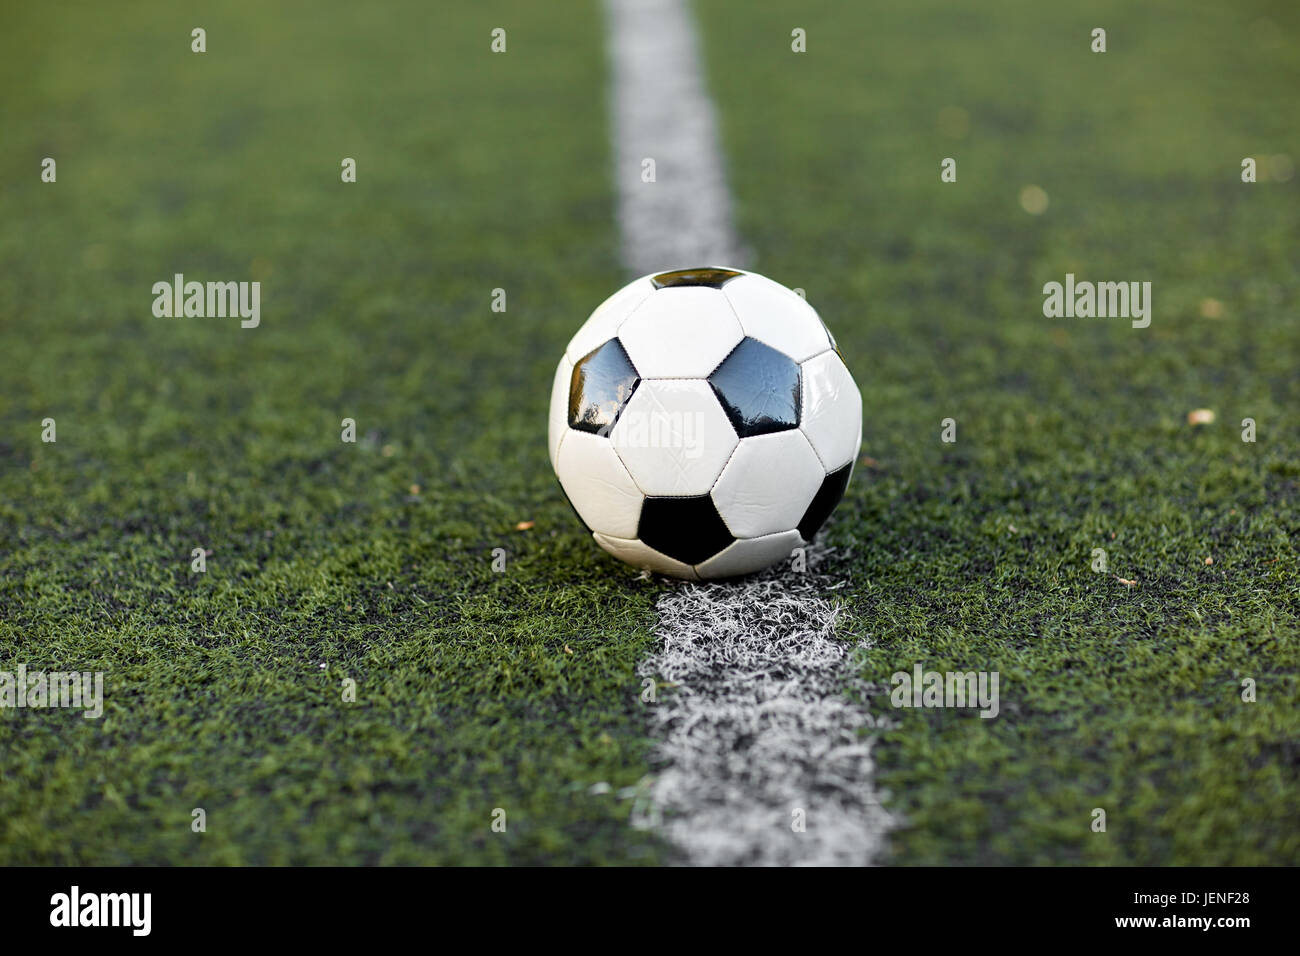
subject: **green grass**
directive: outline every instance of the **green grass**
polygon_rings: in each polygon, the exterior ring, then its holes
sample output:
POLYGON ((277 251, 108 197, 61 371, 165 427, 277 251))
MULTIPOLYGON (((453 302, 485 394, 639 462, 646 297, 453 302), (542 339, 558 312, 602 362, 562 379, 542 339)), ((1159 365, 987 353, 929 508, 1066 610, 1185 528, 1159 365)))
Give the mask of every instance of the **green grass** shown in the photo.
MULTIPOLYGON (((605 48, 596 4, 570 16, 519 0, 442 9, 315 4, 309 17, 247 3, 180 15, 165 4, 30 6, 5 12, 0 55, 6 142, 0 166, 0 668, 104 670, 105 718, 45 710, 0 710, 0 863, 657 863, 675 854, 628 823, 630 790, 650 768, 635 668, 648 651, 657 585, 604 557, 582 533, 550 476, 543 431, 554 359, 589 310, 621 283, 607 145, 605 48), (178 272, 199 280, 261 280, 262 327, 244 332, 235 320, 153 318, 151 285, 178 272), (507 27, 509 53, 489 54, 489 31, 507 27), (188 51, 193 26, 208 29, 208 53, 188 51), (58 160, 58 183, 39 183, 42 157, 58 160), (357 158, 359 182, 339 182, 342 157, 357 158), (211 549, 205 574, 190 572, 192 548, 211 549), (57 419, 58 443, 40 442, 44 417, 57 419), (357 420, 358 443, 339 441, 345 417, 357 420), (193 808, 207 811, 207 833, 190 831, 193 808), (490 311, 493 289, 506 289, 508 312, 490 311)), ((744 237, 763 272, 806 291, 833 329, 865 395, 867 457, 830 532, 873 696, 895 723, 878 742, 879 782, 906 823, 893 837, 890 863, 1290 863, 1300 858, 1297 534, 1300 530, 1297 181, 1240 184, 1241 157, 1299 153, 1290 101, 1300 75, 1300 16, 1284 3, 1109 5, 1058 11, 1020 2, 979 7, 921 2, 890 9, 702 1, 699 12, 744 237), (888 708, 889 676, 920 661, 928 668, 1000 671, 1002 716, 888 708), (1154 322, 1044 319, 1040 287, 1072 271, 1081 279, 1153 281, 1154 322), (1028 216, 1016 197, 1030 183, 1051 197, 1045 215, 1028 216), (1088 53, 1088 31, 1107 27, 1110 53, 1088 53), (1189 428, 1187 411, 1214 408, 1213 426, 1189 428), (958 183, 938 182, 944 156, 958 159, 958 183), (808 29, 808 54, 788 50, 793 27, 808 29), (1243 677, 1258 682, 1258 703, 1239 701, 1243 677), (1107 809, 1107 833, 1089 831, 1093 807, 1107 809), (1258 422, 1258 443, 1238 439, 1243 417, 1258 422), (1108 550, 1109 573, 1090 570, 1096 547, 1108 550), (946 417, 957 419, 957 443, 939 441, 946 417)))
POLYGON ((632 802, 616 795, 647 772, 636 666, 647 650, 654 589, 592 547, 556 489, 545 451, 546 408, 555 361, 571 332, 619 280, 601 91, 606 73, 599 19, 560 20, 524 2, 433 12, 414 2, 383 16, 341 2, 290 18, 253 3, 180 16, 163 3, 107 14, 94 4, 11 10, 0 40, 6 122, 0 288, 0 665, 105 671, 107 712, 99 722, 57 711, 4 711, 0 724, 0 863, 644 862, 663 858, 662 849, 625 823, 632 802), (154 319, 150 286, 177 271, 197 280, 262 280, 262 326, 244 332, 233 319, 154 319), (208 53, 192 55, 188 31, 199 22, 208 29, 208 53), (489 54, 489 31, 507 25, 509 53, 489 54), (37 181, 45 155, 58 159, 57 184, 37 181), (342 157, 358 159, 358 183, 340 183, 342 157), (193 547, 211 549, 204 575, 190 572, 193 547), (57 444, 39 441, 44 417, 57 419, 57 444), (207 810, 207 833, 190 832, 192 808, 207 810), (340 442, 343 418, 356 419, 358 443, 340 442), (491 312, 492 289, 507 290, 507 312, 491 312), (343 679, 358 681, 356 704, 341 702, 343 679), (493 548, 507 550, 506 572, 492 573, 493 548), (496 807, 507 810, 506 833, 489 829, 496 807))
POLYGON ((1300 531, 1300 381, 1295 366, 1300 276, 1297 181, 1240 183, 1241 157, 1300 153, 1286 102, 1300 75, 1300 16, 1288 5, 1093 4, 1086 12, 1015 2, 970 9, 936 2, 858 11, 836 3, 764 6, 738 18, 728 4, 703 2, 703 22, 744 235, 755 245, 758 269, 806 292, 831 326, 865 396, 864 466, 831 530, 839 572, 851 581, 852 631, 873 641, 861 671, 879 689, 871 704, 895 720, 876 750, 890 805, 904 816, 890 863, 1282 864, 1300 859, 1300 637, 1296 538, 1300 531), (928 670, 999 671, 1003 714, 992 722, 965 711, 891 709, 889 676, 920 661, 928 670), (1041 287, 1071 272, 1087 280, 1152 280, 1155 318, 1144 331, 1121 319, 1044 319, 1041 287), (1044 188, 1051 202, 1041 217, 1024 212, 1017 197, 1028 183, 1044 188), (1205 406, 1218 414, 1213 426, 1190 428, 1186 413, 1205 406), (1088 52, 1092 27, 1108 28, 1108 54, 1088 52), (940 183, 940 159, 957 158, 957 183, 940 183), (808 53, 790 53, 790 29, 807 30, 808 53), (1093 548, 1106 549, 1110 573, 1091 571, 1093 548), (1258 703, 1239 699, 1245 677, 1258 682, 1258 703), (1090 831, 1094 807, 1107 810, 1107 833, 1090 831), (1240 440, 1244 417, 1257 420, 1258 442, 1240 440), (957 442, 941 442, 941 420, 957 420, 957 442), (1202 317, 1203 299, 1220 300, 1222 318, 1202 317), (967 124, 941 123, 957 108, 967 124))

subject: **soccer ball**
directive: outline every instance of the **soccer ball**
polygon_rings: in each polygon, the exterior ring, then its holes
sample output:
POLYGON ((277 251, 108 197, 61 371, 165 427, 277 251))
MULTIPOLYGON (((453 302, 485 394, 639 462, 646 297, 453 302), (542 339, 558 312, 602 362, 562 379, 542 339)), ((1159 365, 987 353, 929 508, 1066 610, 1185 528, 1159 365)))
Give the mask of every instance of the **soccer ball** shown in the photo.
POLYGON ((686 579, 720 578, 752 573, 790 556, 793 549, 809 543, 845 493, 861 443, 861 396, 829 332, 813 308, 788 288, 755 273, 706 266, 639 277, 600 305, 570 341, 554 377, 549 423, 549 457, 562 488, 581 521, 604 550, 631 565, 686 579))

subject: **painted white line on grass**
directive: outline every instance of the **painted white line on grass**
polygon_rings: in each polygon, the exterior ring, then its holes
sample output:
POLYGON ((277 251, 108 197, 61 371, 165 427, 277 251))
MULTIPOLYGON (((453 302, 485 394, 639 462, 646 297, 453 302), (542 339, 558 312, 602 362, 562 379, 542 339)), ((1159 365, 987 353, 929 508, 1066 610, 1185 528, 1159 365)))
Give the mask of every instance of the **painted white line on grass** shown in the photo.
POLYGON ((693 25, 684 0, 606 0, 612 80, 612 114, 615 172, 624 263, 635 274, 702 265, 743 266, 746 258, 733 232, 731 209, 713 107, 705 88, 693 25), (643 162, 654 160, 655 182, 643 182, 643 162))
POLYGON ((662 690, 653 718, 662 739, 657 755, 668 764, 650 783, 648 799, 640 804, 634 822, 661 830, 699 865, 869 865, 879 854, 892 821, 872 789, 871 731, 879 726, 849 692, 867 690, 854 665, 851 644, 835 635, 840 609, 826 594, 839 586, 811 569, 824 552, 811 550, 809 572, 796 573, 783 566, 737 584, 684 585, 658 601, 660 649, 642 666, 642 674, 678 685, 662 690))
MULTIPOLYGON (((849 643, 835 637, 838 609, 827 596, 839 585, 814 570, 824 551, 814 548, 807 555, 809 572, 795 573, 786 565, 740 582, 680 586, 664 595, 657 604, 659 649, 641 666, 642 675, 677 685, 660 690, 652 717, 662 739, 656 756, 663 765, 634 807, 634 823, 659 829, 696 864, 867 864, 877 856, 890 821, 872 790, 871 715, 849 695, 858 683, 849 643)), ((613 85, 614 151, 624 263, 636 274, 701 265, 744 265, 745 256, 736 239, 712 105, 705 90, 694 31, 684 0, 606 0, 613 85), (642 161, 655 159, 656 182, 642 182, 642 161)))

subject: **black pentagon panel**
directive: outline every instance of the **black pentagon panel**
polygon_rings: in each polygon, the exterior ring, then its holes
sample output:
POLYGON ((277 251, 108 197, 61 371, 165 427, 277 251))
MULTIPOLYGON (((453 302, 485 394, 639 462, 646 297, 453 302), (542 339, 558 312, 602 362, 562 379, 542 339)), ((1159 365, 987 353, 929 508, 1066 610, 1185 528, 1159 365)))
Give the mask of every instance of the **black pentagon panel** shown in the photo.
POLYGON ((689 286, 701 286, 719 289, 727 282, 741 275, 739 271, 712 267, 686 269, 662 273, 652 277, 652 283, 656 289, 689 286))
POLYGON ((806 541, 810 542, 841 500, 847 487, 852 469, 852 462, 827 476, 809 506, 797 527, 802 538, 806 541))
POLYGON ((745 337, 710 376, 708 380, 740 438, 792 429, 798 427, 800 407, 800 368, 791 358, 753 338, 745 337))
POLYGON ((638 536, 642 542, 669 557, 690 565, 699 563, 713 556, 731 544, 734 538, 723 521, 710 495, 688 497, 647 497, 643 504, 639 521, 638 536))
POLYGON ((569 426, 577 430, 607 435, 638 384, 639 376, 619 340, 615 337, 578 361, 573 369, 570 389, 568 419, 569 426))

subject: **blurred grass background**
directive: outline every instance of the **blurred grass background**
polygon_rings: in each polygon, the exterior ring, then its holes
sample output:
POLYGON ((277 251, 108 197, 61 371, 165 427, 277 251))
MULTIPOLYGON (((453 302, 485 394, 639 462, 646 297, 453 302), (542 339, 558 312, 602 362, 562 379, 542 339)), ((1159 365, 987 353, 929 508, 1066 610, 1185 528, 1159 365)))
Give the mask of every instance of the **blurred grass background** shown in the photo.
POLYGON ((654 844, 625 823, 631 800, 588 790, 633 787, 646 770, 636 667, 647 646, 653 592, 593 548, 557 491, 545 454, 546 408, 555 361, 575 327, 619 283, 603 99, 605 64, 598 17, 558 18, 530 3, 446 5, 228 4, 184 12, 161 2, 108 8, 89 4, 8 8, 0 35, 5 123, 0 291, 0 664, 106 671, 107 715, 97 722, 54 711, 5 711, 0 722, 0 861, 85 863, 634 862, 650 859, 654 844), (261 280, 261 327, 242 331, 237 319, 155 319, 150 288, 178 271, 195 280, 261 280), (489 53, 490 29, 508 27, 508 54, 489 53), (206 574, 191 574, 190 550, 211 548, 206 574), (39 183, 42 157, 57 158, 58 183, 39 183), (208 833, 190 833, 191 808, 207 808, 208 833), (57 419, 58 443, 40 443, 40 420, 57 419), (207 28, 207 53, 190 53, 192 27, 207 28), (344 156, 358 160, 357 184, 339 181, 344 156), (358 444, 340 442, 342 418, 356 419, 358 444), (358 681, 358 703, 341 704, 343 678, 358 681), (492 549, 507 550, 506 574, 491 573, 492 549), (495 807, 507 811, 507 832, 489 830, 495 807), (506 289, 507 312, 490 311, 494 288, 506 289))
POLYGON ((1291 92, 1300 82, 1300 10, 1288 3, 1087 3, 1058 9, 1014 1, 970 6, 933 2, 854 10, 832 2, 747 7, 705 0, 700 5, 743 234, 755 247, 757 269, 806 292, 835 333, 864 394, 864 457, 830 535, 852 588, 853 631, 873 642, 861 670, 879 689, 872 708, 896 720, 877 747, 881 784, 905 822, 892 839, 889 863, 1286 864, 1299 860, 1300 616, 1295 542, 1300 531, 1300 330, 1300 210, 1293 164, 1300 154, 1291 92), (891 709, 890 676, 919 662, 929 671, 999 670, 1003 713, 992 722, 965 711, 891 709), (1127 319, 1045 319, 1042 286, 1073 272, 1077 280, 1153 282, 1152 325, 1134 330, 1127 319), (1030 215, 1019 199, 1027 185, 1046 193, 1047 209, 1030 215), (1260 182, 1241 183, 1241 159, 1260 160, 1260 182), (807 54, 790 53, 792 28, 806 29, 807 54), (1107 29, 1107 53, 1090 52, 1092 28, 1107 29), (957 159, 957 182, 940 183, 940 161, 957 159), (1190 427, 1188 411, 1212 409, 1213 425, 1190 427), (1258 683, 1258 703, 1240 701, 1243 678, 1258 683), (1093 548, 1106 549, 1109 573, 1092 572, 1093 548), (1107 833, 1090 831, 1094 807, 1108 812, 1107 833), (1243 443, 1241 420, 1254 418, 1259 441, 1243 443), (940 441, 942 419, 956 420, 956 443, 940 441))

